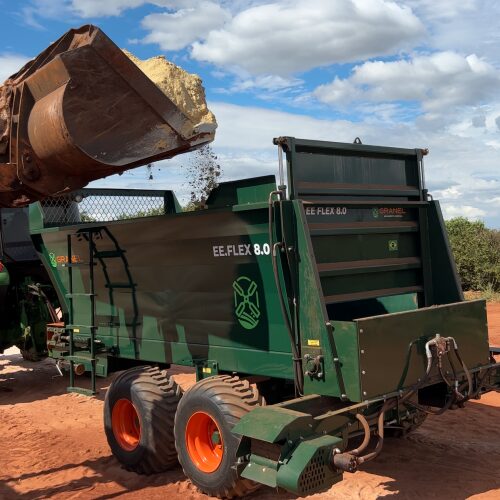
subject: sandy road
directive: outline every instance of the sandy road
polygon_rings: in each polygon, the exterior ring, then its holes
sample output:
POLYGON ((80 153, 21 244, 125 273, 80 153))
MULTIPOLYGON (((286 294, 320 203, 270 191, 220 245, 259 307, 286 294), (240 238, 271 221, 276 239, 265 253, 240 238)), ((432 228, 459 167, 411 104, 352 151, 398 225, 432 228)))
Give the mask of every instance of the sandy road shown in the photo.
MULTIPOLYGON (((146 477, 125 471, 111 455, 102 430, 103 398, 110 379, 99 381, 100 393, 98 398, 92 399, 65 392, 66 380, 58 377, 51 360, 36 364, 25 362, 14 350, 0 357, 0 500, 23 498, 31 500, 48 498, 63 499, 172 499, 197 500, 207 497, 199 493, 184 477, 179 468, 164 474, 146 477)), ((453 499, 477 498, 500 499, 500 393, 490 393, 477 402, 471 402, 465 410, 451 411, 440 417, 429 417, 421 428, 403 440, 388 440, 382 455, 355 474, 346 474, 343 481, 326 492, 309 498, 371 499, 387 496, 400 499, 432 498, 453 499)), ((500 304, 491 304, 488 309, 490 342, 500 346, 500 304)), ((275 499, 292 499, 292 495, 263 488, 250 498, 275 499)), ((180 384, 190 384, 193 375, 178 375, 180 384)))

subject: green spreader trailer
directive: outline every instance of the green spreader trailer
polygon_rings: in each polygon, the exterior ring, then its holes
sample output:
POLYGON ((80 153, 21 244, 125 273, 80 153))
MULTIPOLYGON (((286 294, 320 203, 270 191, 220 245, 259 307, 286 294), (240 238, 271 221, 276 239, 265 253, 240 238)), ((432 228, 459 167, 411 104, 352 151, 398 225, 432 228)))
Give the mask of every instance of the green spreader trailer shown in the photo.
POLYGON ((274 140, 281 162, 278 186, 273 175, 222 183, 209 196, 204 210, 183 212, 171 191, 83 191, 30 206, 30 223, 33 242, 57 292, 64 314, 64 323, 48 325, 48 353, 69 370, 71 391, 95 393, 95 378, 119 370, 105 396, 104 429, 113 454, 127 469, 141 473, 159 473, 180 463, 187 477, 204 493, 228 498, 244 495, 263 485, 305 495, 324 490, 378 455, 387 435, 402 436, 419 426, 428 414, 440 414, 500 387, 500 366, 494 357, 500 350, 489 346, 485 301, 464 301, 439 206, 425 189, 423 159, 427 151, 319 141, 282 137, 274 140), (198 382, 184 392, 168 374, 171 364, 194 367, 198 382), (89 388, 77 387, 75 375, 90 371, 89 388))

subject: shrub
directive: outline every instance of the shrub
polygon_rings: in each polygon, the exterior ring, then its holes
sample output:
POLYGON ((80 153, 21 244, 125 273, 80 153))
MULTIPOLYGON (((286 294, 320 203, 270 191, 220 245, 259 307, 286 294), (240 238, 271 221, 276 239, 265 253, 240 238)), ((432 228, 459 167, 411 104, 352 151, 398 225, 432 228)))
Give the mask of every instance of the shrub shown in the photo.
POLYGON ((472 222, 465 218, 459 217, 446 221, 446 227, 462 284, 464 290, 500 291, 500 231, 487 228, 482 221, 472 222))

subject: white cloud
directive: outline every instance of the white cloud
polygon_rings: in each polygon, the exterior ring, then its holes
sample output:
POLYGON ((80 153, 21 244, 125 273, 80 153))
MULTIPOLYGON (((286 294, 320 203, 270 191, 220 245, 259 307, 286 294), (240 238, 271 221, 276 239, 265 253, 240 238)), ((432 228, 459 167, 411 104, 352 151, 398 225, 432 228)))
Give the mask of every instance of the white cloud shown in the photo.
POLYGON ((24 21, 28 24, 34 27, 40 28, 44 27, 39 18, 45 19, 80 18, 92 18, 118 16, 127 10, 132 9, 148 4, 154 5, 171 9, 183 8, 197 4, 196 0, 32 0, 22 9, 24 21))
POLYGON ((451 186, 442 190, 438 191, 437 190, 434 194, 435 196, 440 199, 444 199, 453 200, 461 198, 463 194, 461 190, 455 185, 456 186, 451 186))
POLYGON ((386 62, 382 61, 369 61, 355 67, 350 77, 345 79, 336 78, 329 84, 320 85, 313 93, 320 101, 338 106, 345 105, 353 101, 371 101, 375 102, 402 101, 419 101, 427 112, 440 112, 457 106, 477 104, 497 96, 500 83, 500 72, 491 65, 473 54, 466 57, 453 52, 441 52, 429 55, 419 55, 409 59, 386 62))
POLYGON ((196 40, 203 38, 212 30, 218 29, 223 26, 225 22, 229 20, 230 16, 229 12, 216 3, 209 1, 198 2, 195 8, 187 8, 178 10, 173 13, 166 13, 151 14, 145 17, 142 22, 142 26, 150 32, 142 41, 146 43, 156 43, 164 50, 179 50, 189 45, 196 40))
POLYGON ((99 17, 104 16, 117 16, 127 9, 136 8, 146 3, 151 3, 146 0, 71 0, 71 7, 75 14, 76 14, 83 18, 99 17))
POLYGON ((231 178, 277 172, 277 149, 272 144, 272 138, 285 135, 304 138, 351 143, 357 135, 367 144, 412 148, 419 147, 428 147, 431 153, 425 159, 425 168, 427 183, 431 191, 447 208, 446 217, 452 217, 456 214, 451 207, 472 207, 463 209, 462 216, 484 218, 490 226, 500 227, 500 217, 495 204, 490 202, 500 193, 500 179, 498 173, 498 154, 493 148, 486 146, 481 139, 474 137, 461 137, 446 131, 436 134, 431 130, 423 130, 410 123, 373 123, 371 119, 356 123, 346 120, 323 120, 288 112, 275 111, 257 107, 246 107, 213 101, 210 106, 217 117, 219 125, 214 146, 216 152, 231 156, 232 160, 227 162, 224 175, 231 178), (236 159, 245 158, 244 162, 236 159))
POLYGON ((466 53, 474 52, 482 57, 487 57, 491 62, 500 63, 500 54, 497 47, 500 42, 500 33, 498 20, 500 16, 500 2, 488 0, 406 0, 425 25, 429 34, 425 42, 428 47, 437 50, 454 50, 466 53))
POLYGON ((418 14, 430 20, 438 20, 440 21, 453 19, 463 14, 469 14, 477 8, 476 0, 440 0, 437 2, 434 0, 406 0, 406 3, 418 14))
POLYGON ((483 218, 487 213, 487 212, 477 207, 472 206, 468 205, 455 205, 446 203, 442 203, 442 208, 445 219, 448 219, 456 217, 463 217, 475 220, 483 218))
POLYGON ((488 199, 488 203, 492 204, 492 205, 500 208, 500 196, 497 196, 493 198, 489 200, 488 199))
POLYGON ((216 92, 224 94, 239 92, 244 92, 262 90, 268 91, 267 97, 276 97, 276 95, 282 92, 286 92, 303 84, 303 80, 296 78, 286 78, 276 75, 262 75, 255 77, 248 76, 243 74, 241 77, 237 76, 231 86, 227 88, 221 88, 215 89, 216 92))
MULTIPOLYGON (((471 218, 482 218, 491 227, 500 227, 500 216, 498 210, 498 202, 500 190, 500 179, 498 173, 498 153, 475 137, 465 138, 446 132, 436 135, 432 130, 425 131, 411 124, 375 124, 367 120, 356 123, 346 120, 323 120, 288 112, 277 111, 256 107, 241 106, 220 102, 212 102, 208 104, 217 117, 219 125, 213 147, 219 158, 224 170, 224 180, 270 174, 277 174, 277 149, 272 143, 272 137, 287 135, 303 138, 351 143, 357 135, 367 144, 409 148, 428 147, 431 153, 425 159, 426 180, 431 193, 442 202, 447 218, 461 215, 471 218)), ((175 187, 181 198, 189 191, 183 186, 183 173, 179 165, 188 161, 187 155, 182 155, 155 165, 161 167, 161 172, 155 171, 154 187, 167 189, 175 187)), ((95 183, 112 187, 115 178, 118 186, 141 187, 147 183, 147 174, 142 168, 119 177, 115 176, 95 183)))
POLYGON ((0 84, 9 77, 20 70, 22 66, 28 62, 29 58, 25 56, 13 54, 0 54, 0 84))
POLYGON ((207 61, 220 66, 239 67, 253 74, 276 74, 281 76, 339 62, 356 61, 375 56, 393 53, 424 34, 424 27, 409 8, 387 0, 289 0, 249 8, 239 13, 222 29, 211 31, 204 41, 193 44, 192 57, 201 61, 207 61))
POLYGON ((285 135, 323 140, 342 141, 352 142, 357 135, 364 135, 368 127, 363 124, 355 124, 346 120, 321 120, 307 116, 257 107, 241 106, 221 102, 209 103, 210 108, 216 116, 219 123, 214 146, 221 149, 236 149, 246 151, 259 151, 266 150, 274 157, 276 153, 275 148, 272 144, 272 138, 285 135))
POLYGON ((476 128, 484 128, 486 125, 486 117, 484 114, 480 114, 472 117, 472 126, 476 128))

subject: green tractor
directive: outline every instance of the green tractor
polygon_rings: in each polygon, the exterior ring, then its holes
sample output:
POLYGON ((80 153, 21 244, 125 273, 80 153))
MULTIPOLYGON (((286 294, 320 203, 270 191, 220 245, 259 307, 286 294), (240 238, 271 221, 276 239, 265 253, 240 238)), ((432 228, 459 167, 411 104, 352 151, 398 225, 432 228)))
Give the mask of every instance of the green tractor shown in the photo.
POLYGON ((46 333, 46 324, 59 320, 55 308, 58 304, 47 272, 43 266, 34 248, 29 234, 28 213, 28 208, 0 208, 0 214, 1 224, 0 253, 0 354, 9 347, 16 346, 20 349, 22 356, 27 360, 38 361, 47 356, 46 333))
POLYGON ((32 240, 53 285, 64 314, 64 325, 49 331, 48 349, 51 356, 70 369, 69 391, 96 393, 96 377, 120 370, 105 396, 104 427, 112 452, 127 469, 144 474, 162 472, 180 463, 187 477, 204 493, 227 498, 244 495, 263 485, 305 496, 326 489, 380 454, 387 434, 404 435, 419 426, 427 415, 466 406, 466 402, 500 386, 500 365, 494 360, 500 349, 489 346, 485 301, 464 301, 438 203, 428 194, 424 184, 423 159, 427 151, 285 138, 276 138, 280 161, 279 184, 272 175, 223 183, 211 192, 204 210, 183 213, 171 191, 87 191, 70 195, 78 203, 79 215, 60 210, 49 201, 29 207, 32 240), (167 370, 176 364, 196 370, 197 382, 184 393, 167 370), (89 387, 76 383, 75 373, 90 372, 89 387), (286 187, 282 156, 286 155, 287 183, 286 187), (149 216, 153 207, 163 215, 149 216), (144 217, 124 217, 126 212, 144 217))

